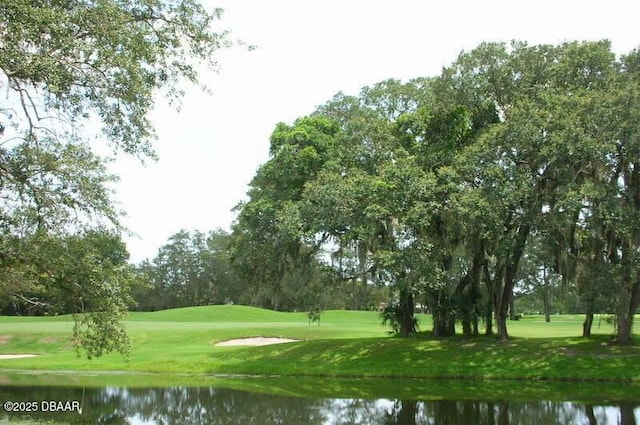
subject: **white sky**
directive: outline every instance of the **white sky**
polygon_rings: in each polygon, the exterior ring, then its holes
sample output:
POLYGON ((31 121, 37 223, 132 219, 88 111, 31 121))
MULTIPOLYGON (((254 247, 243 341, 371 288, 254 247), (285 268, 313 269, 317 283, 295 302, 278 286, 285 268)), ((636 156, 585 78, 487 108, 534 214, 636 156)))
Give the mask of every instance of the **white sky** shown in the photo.
POLYGON ((407 79, 422 76, 434 76, 454 60, 462 49, 469 50, 484 41, 524 40, 532 44, 608 38, 618 54, 640 46, 640 1, 616 0, 602 2, 565 0, 526 2, 499 0, 440 2, 412 0, 379 1, 339 0, 312 1, 296 0, 204 0, 208 6, 225 8, 219 28, 232 30, 232 37, 259 46, 255 51, 237 48, 219 53, 220 73, 202 76, 214 95, 189 90, 179 113, 160 103, 152 117, 159 137, 155 145, 160 160, 143 166, 136 160, 120 156, 112 170, 121 176, 116 198, 127 213, 123 223, 138 236, 126 238, 133 262, 153 257, 170 236, 182 228, 206 232, 218 227, 228 229, 234 218, 231 209, 246 196, 247 186, 260 164, 267 160, 270 134, 278 121, 290 123, 298 117, 308 114, 339 91, 356 95, 362 87, 390 78, 407 79))

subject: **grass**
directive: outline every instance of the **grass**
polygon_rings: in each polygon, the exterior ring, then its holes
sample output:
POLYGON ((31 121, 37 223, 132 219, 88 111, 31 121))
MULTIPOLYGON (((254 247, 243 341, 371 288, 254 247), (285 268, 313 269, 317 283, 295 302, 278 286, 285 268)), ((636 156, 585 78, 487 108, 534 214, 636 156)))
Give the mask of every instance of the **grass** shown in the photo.
MULTIPOLYGON (((475 380, 592 381, 640 382, 640 346, 616 346, 608 343, 614 329, 604 320, 596 320, 593 338, 580 338, 582 316, 556 316, 547 324, 541 317, 533 316, 509 323, 511 341, 501 342, 491 337, 432 339, 428 332, 411 338, 389 337, 376 312, 328 311, 322 317, 320 326, 308 323, 305 313, 284 313, 242 306, 208 306, 147 313, 132 313, 126 322, 135 348, 128 364, 114 354, 90 361, 78 358, 68 343, 73 324, 69 317, 36 318, 24 317, 0 317, 0 353, 38 353, 38 358, 0 360, 0 369, 64 371, 118 371, 126 373, 139 372, 158 374, 237 374, 330 377, 471 379, 475 380), (277 336, 303 340, 295 343, 257 347, 215 347, 215 342, 250 336, 277 336)), ((430 316, 419 316, 422 329, 431 328, 430 316)))

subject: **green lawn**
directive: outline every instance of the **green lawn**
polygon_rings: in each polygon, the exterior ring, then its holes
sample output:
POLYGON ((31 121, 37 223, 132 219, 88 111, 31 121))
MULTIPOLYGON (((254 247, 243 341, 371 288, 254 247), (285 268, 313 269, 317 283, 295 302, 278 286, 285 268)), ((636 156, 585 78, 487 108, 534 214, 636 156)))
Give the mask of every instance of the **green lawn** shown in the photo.
MULTIPOLYGON (((195 373, 317 376, 505 379, 556 380, 605 380, 640 381, 640 346, 619 347, 608 343, 614 328, 605 320, 596 319, 593 339, 580 339, 582 316, 553 316, 551 323, 545 323, 542 317, 532 316, 508 323, 512 340, 502 343, 491 337, 432 339, 428 332, 406 339, 389 336, 376 312, 330 311, 323 314, 320 326, 309 324, 305 313, 283 313, 243 306, 209 306, 148 313, 132 313, 126 322, 134 347, 130 362, 125 364, 117 354, 90 361, 77 358, 69 343, 73 323, 69 317, 36 318, 22 317, 0 317, 0 353, 37 353, 39 358, 0 360, 0 369, 120 371, 170 373, 195 373), (250 336, 271 336, 301 339, 296 343, 257 347, 215 347, 215 343, 224 340, 250 336)), ((421 329, 431 328, 430 316, 420 316, 421 329)))

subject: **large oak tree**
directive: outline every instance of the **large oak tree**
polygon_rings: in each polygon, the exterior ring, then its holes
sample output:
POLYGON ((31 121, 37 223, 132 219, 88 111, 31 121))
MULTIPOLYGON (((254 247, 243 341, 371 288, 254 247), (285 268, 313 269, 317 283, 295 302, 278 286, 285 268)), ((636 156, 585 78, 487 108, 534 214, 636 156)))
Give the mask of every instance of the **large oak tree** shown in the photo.
MULTIPOLYGON (((277 181, 286 210, 271 202, 273 218, 289 210, 287 225, 289 241, 307 240, 319 247, 327 241, 339 268, 345 263, 356 264, 357 279, 392 286, 395 297, 386 316, 403 335, 415 332, 413 309, 417 299, 425 300, 434 318, 434 334, 453 335, 456 321, 461 321, 465 333, 477 332, 478 318, 484 318, 489 333, 495 316, 499 338, 508 339, 507 320, 517 279, 522 279, 521 259, 534 259, 535 248, 546 254, 539 264, 528 264, 528 270, 551 270, 582 294, 588 327, 594 299, 614 296, 618 342, 630 342, 633 316, 640 302, 640 281, 637 270, 639 246, 640 170, 638 163, 638 52, 617 58, 607 41, 530 46, 525 43, 486 43, 469 52, 465 52, 437 78, 419 79, 404 84, 392 79, 363 89, 358 97, 339 94, 315 112, 314 119, 327 118, 340 130, 332 134, 332 147, 309 174, 292 173, 277 154, 259 171, 270 170, 270 181, 277 181), (536 235, 538 248, 529 244, 536 235)), ((266 192, 251 192, 246 208, 253 208, 266 192)), ((274 241, 283 236, 275 220, 269 227, 274 241)), ((304 150, 297 149, 291 161, 304 164, 304 150)), ((307 132, 306 145, 320 142, 307 132)), ((301 132, 300 119, 290 131, 301 132)))

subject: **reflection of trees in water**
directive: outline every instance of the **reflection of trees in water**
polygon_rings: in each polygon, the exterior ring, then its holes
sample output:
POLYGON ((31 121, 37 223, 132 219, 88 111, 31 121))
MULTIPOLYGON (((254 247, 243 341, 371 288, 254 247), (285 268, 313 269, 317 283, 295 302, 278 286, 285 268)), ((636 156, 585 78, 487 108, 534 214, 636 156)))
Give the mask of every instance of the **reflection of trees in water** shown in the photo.
POLYGON ((635 413, 634 404, 630 402, 624 402, 620 404, 620 425, 636 425, 635 413))
MULTIPOLYGON (((400 400, 324 399, 279 396, 213 388, 187 388, 183 387, 140 389, 114 388, 91 389, 48 387, 0 387, 0 400, 25 401, 29 400, 82 401, 83 413, 54 413, 38 412, 25 416, 34 420, 45 420, 71 424, 102 424, 127 425, 133 423, 166 424, 274 425, 279 424, 314 425, 494 425, 529 424, 542 425, 571 424, 600 425, 637 425, 638 403, 622 402, 615 407, 606 407, 563 402, 537 401, 531 402, 497 401, 492 402, 439 400, 435 401, 400 400)), ((0 412, 0 420, 9 416, 0 412)), ((22 416, 12 414, 11 420, 22 416)))
POLYGON ((29 387, 3 388, 0 394, 3 400, 60 400, 80 400, 83 396, 83 413, 52 413, 38 412, 27 415, 12 415, 11 418, 27 417, 36 420, 46 419, 61 423, 78 424, 102 424, 127 425, 131 423, 168 424, 207 424, 212 423, 224 425, 249 424, 277 425, 282 424, 319 425, 325 423, 325 419, 321 414, 324 401, 280 396, 276 396, 213 388, 187 388, 183 387, 140 389, 114 388, 92 389, 29 387))
POLYGON ((154 424, 206 424, 211 423, 229 425, 262 424, 266 425, 287 424, 322 424, 325 419, 318 415, 319 409, 307 399, 276 396, 210 388, 193 388, 176 387, 157 389, 111 389, 102 393, 103 400, 109 404, 113 402, 114 397, 119 399, 119 411, 122 418, 133 418, 154 424))
POLYGON ((199 424, 212 423, 229 425, 262 424, 266 425, 279 424, 322 424, 322 418, 318 417, 318 411, 308 399, 276 396, 210 388, 171 388, 167 389, 159 389, 131 391, 126 400, 128 412, 136 412, 140 418, 151 423, 182 424, 199 424))
POLYGON ((506 401, 483 402, 473 401, 456 401, 441 400, 441 401, 424 403, 422 410, 419 403, 417 408, 418 412, 415 422, 390 422, 398 425, 403 424, 418 425, 427 424, 450 425, 476 424, 481 425, 515 425, 519 424, 560 425, 578 424, 593 425, 636 425, 635 416, 639 403, 630 403, 622 402, 614 407, 597 407, 569 402, 535 401, 524 402, 506 401))

